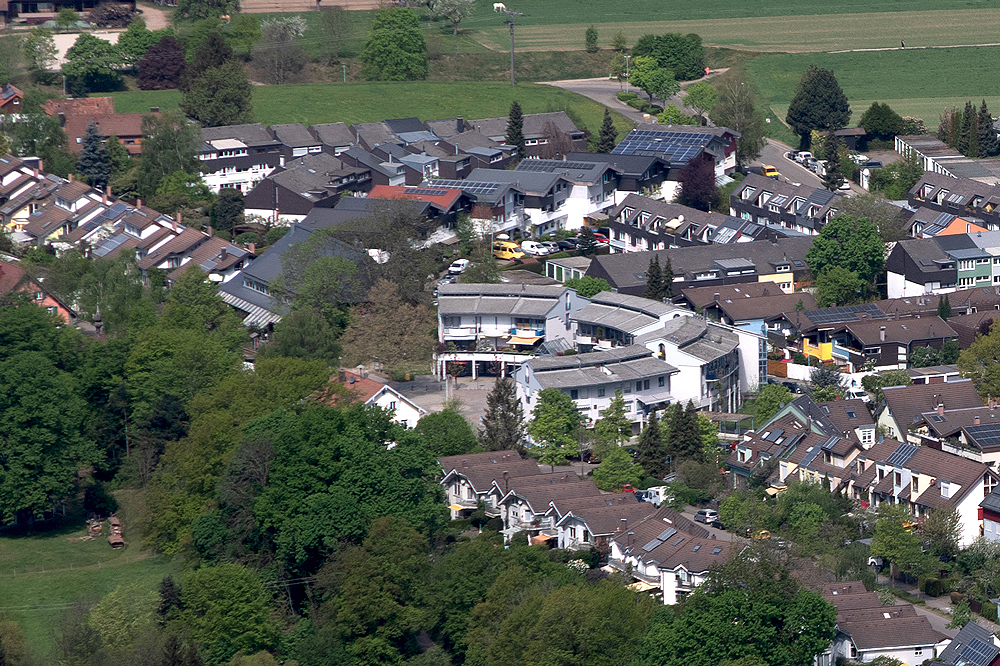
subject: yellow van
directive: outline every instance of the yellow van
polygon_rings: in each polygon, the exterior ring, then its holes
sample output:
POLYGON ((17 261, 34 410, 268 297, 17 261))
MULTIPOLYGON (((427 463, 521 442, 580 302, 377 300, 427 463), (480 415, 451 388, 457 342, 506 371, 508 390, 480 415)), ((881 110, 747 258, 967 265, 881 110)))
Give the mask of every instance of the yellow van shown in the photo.
POLYGON ((764 164, 761 168, 761 174, 766 177, 776 179, 780 176, 778 169, 771 165, 764 164))
POLYGON ((492 255, 497 259, 508 260, 523 258, 525 254, 516 243, 506 241, 494 241, 492 255))

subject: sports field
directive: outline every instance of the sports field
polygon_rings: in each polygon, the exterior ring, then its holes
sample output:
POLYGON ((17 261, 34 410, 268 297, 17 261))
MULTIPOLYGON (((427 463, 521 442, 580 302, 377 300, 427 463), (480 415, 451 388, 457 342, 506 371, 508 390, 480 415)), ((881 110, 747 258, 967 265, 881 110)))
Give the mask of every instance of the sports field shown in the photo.
POLYGON ((939 114, 945 107, 956 106, 963 107, 968 100, 978 103, 985 98, 993 113, 1000 111, 1000 82, 995 75, 993 64, 1000 55, 1000 47, 903 50, 877 52, 791 54, 767 54, 754 59, 747 64, 747 72, 777 115, 783 118, 802 73, 811 64, 833 70, 840 84, 851 103, 855 123, 872 101, 886 102, 900 114, 923 118, 930 129, 937 126, 939 114))
MULTIPOLYGON (((414 116, 426 120, 463 116, 468 119, 506 116, 513 101, 518 100, 525 113, 565 111, 579 124, 598 134, 605 107, 580 95, 549 86, 527 83, 512 87, 508 84, 480 82, 400 82, 396 83, 320 84, 273 86, 255 86, 253 90, 256 120, 267 125, 300 122, 306 125, 331 122, 359 123, 414 116)), ((150 107, 158 106, 163 110, 178 108, 181 93, 173 90, 113 93, 117 113, 148 112, 150 107)), ((633 126, 627 119, 615 112, 615 120, 621 137, 633 126)))

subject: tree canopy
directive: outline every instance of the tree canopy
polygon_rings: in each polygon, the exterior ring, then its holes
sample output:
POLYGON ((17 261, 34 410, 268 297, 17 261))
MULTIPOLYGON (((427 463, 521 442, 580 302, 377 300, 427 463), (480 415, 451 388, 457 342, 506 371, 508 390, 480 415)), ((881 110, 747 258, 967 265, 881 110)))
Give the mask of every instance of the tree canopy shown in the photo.
POLYGON ((384 80, 393 81, 426 79, 428 72, 428 61, 427 46, 419 26, 419 18, 415 11, 409 8, 399 7, 378 10, 373 18, 371 30, 361 50, 362 76, 368 80, 384 80))
POLYGON ((834 267, 839 267, 855 273, 865 284, 872 284, 885 263, 885 245, 874 225, 867 218, 857 218, 847 215, 837 215, 825 225, 809 250, 806 257, 808 264, 815 277, 834 267))
POLYGON ((845 127, 850 119, 850 109, 847 98, 836 79, 832 71, 811 65, 802 76, 789 106, 786 121, 801 138, 802 146, 808 147, 812 130, 836 130, 845 127))

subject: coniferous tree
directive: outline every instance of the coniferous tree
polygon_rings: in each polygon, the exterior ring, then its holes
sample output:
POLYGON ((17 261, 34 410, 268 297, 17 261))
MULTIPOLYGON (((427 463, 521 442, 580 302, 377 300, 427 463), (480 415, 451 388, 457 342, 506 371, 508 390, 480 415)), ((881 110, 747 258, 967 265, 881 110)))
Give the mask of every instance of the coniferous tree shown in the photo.
POLYGON ((505 143, 509 145, 517 147, 518 154, 518 158, 522 159, 526 157, 526 149, 523 131, 523 114, 520 104, 515 100, 510 107, 505 143))
POLYGON ((664 287, 663 278, 658 255, 654 255, 650 260, 646 274, 646 283, 644 297, 649 299, 658 300, 662 298, 664 287))
POLYGON ((479 441, 484 448, 491 451, 502 450, 516 450, 523 453, 526 433, 525 420, 522 405, 516 394, 515 382, 509 378, 502 378, 497 381, 487 397, 487 407, 482 419, 482 428, 479 432, 479 441))
POLYGON ((673 285, 674 275, 670 258, 668 256, 666 263, 662 269, 662 276, 663 286, 662 297, 667 298, 672 298, 674 295, 673 285))
POLYGON ((825 173, 822 180, 825 188, 831 191, 835 191, 844 183, 844 177, 841 171, 839 159, 839 143, 832 132, 828 136, 824 148, 824 153, 826 157, 826 164, 825 173))
POLYGON ((658 478, 664 478, 669 471, 666 464, 666 458, 668 453, 663 431, 657 414, 655 410, 650 416, 645 427, 641 432, 638 439, 638 454, 637 463, 651 476, 658 478))
POLYGON ((960 132, 958 138, 956 149, 964 155, 968 155, 970 147, 970 141, 973 130, 973 116, 971 102, 967 102, 964 113, 961 116, 960 132))
POLYGON ((946 320, 952 316, 952 310, 947 293, 943 297, 939 297, 939 302, 937 308, 938 315, 941 319, 946 320))
POLYGON ((615 147, 618 134, 613 122, 609 109, 605 107, 603 123, 600 130, 599 139, 597 146, 597 153, 611 153, 615 147))
POLYGON ((979 144, 978 115, 976 110, 970 101, 967 105, 967 112, 970 118, 970 123, 969 144, 967 156, 973 158, 980 157, 979 144))
POLYGON ((110 168, 107 150, 102 143, 97 131, 97 123, 91 122, 87 127, 82 141, 83 147, 77 163, 77 172, 87 178, 90 185, 97 189, 104 189, 110 177, 110 168))
POLYGON ((801 147, 808 147, 812 130, 828 130, 833 131, 845 127, 850 119, 850 107, 847 99, 832 71, 811 65, 800 81, 787 113, 786 121, 801 138, 801 147))
POLYGON ((180 590, 175 584, 172 577, 168 575, 162 579, 159 589, 160 602, 158 610, 159 620, 164 625, 169 618, 172 610, 180 608, 180 590))
POLYGON ((578 249, 581 255, 586 256, 592 256, 598 253, 599 245, 592 227, 584 227, 579 234, 580 241, 578 245, 578 249))
POLYGON ((993 126, 993 119, 988 109, 984 98, 978 116, 978 145, 980 157, 993 157, 1000 154, 1000 141, 998 141, 997 133, 993 126))
POLYGON ((679 403, 675 403, 671 409, 669 424, 669 451, 675 460, 698 460, 702 454, 700 430, 697 420, 697 411, 690 400, 686 408, 679 403))

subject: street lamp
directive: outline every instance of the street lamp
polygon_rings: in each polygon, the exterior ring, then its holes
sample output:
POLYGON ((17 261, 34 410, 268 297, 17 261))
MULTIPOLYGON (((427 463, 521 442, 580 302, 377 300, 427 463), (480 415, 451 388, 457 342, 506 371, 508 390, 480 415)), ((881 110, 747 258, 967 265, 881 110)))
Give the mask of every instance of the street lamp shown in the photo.
POLYGON ((625 55, 626 65, 626 92, 629 92, 629 61, 632 56, 630 55, 625 55))

